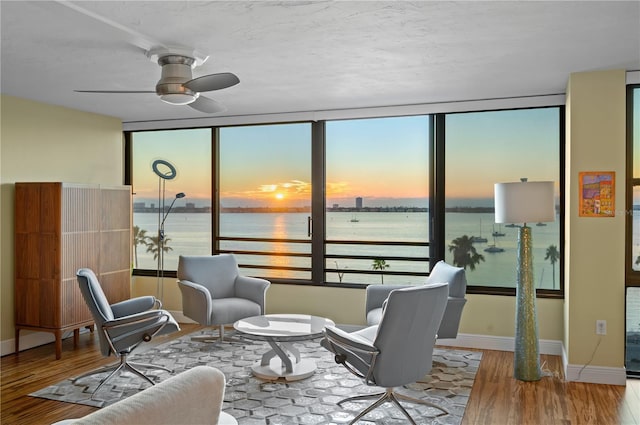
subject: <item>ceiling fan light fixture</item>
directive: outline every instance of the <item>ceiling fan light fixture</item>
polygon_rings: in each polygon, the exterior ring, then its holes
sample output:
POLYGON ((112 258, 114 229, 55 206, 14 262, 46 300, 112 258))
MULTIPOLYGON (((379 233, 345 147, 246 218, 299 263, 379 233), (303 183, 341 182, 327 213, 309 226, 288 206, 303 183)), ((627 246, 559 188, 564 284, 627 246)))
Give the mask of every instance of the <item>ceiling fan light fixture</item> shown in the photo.
MULTIPOLYGON (((156 84, 155 93, 165 103, 178 106, 187 105, 198 111, 209 114, 221 112, 227 110, 224 106, 212 99, 200 95, 200 92, 205 92, 223 89, 240 83, 238 77, 229 72, 204 75, 193 79, 192 69, 206 61, 209 56, 204 56, 194 51, 189 51, 180 48, 172 49, 157 47, 147 52, 147 56, 161 66, 161 76, 156 84)), ((147 90, 143 91, 99 91, 75 90, 79 92, 108 93, 151 93, 147 90)))
POLYGON ((169 104, 176 105, 186 105, 191 103, 195 101, 198 97, 198 93, 193 94, 181 93, 170 93, 166 94, 160 95, 160 99, 165 102, 169 104))

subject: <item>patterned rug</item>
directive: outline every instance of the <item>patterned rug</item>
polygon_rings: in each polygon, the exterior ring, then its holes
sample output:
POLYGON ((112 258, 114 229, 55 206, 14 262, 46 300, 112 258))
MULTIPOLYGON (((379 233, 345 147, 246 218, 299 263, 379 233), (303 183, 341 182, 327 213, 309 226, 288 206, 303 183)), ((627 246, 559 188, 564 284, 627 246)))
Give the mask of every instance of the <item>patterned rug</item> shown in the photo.
MULTIPOLYGON (((267 424, 345 424, 373 401, 344 403, 341 409, 336 403, 342 399, 354 395, 380 392, 380 388, 366 386, 362 381, 334 362, 332 354, 320 346, 318 340, 297 343, 301 356, 315 360, 318 368, 312 377, 294 382, 264 381, 252 376, 251 366, 270 348, 267 343, 250 341, 206 343, 191 341, 191 334, 136 354, 130 357, 130 361, 160 365, 173 370, 175 374, 198 365, 208 365, 220 369, 227 378, 223 410, 237 419, 240 425, 267 424)), ((419 424, 459 424, 462 419, 482 353, 459 350, 436 348, 434 352, 434 364, 431 374, 418 382, 404 387, 400 392, 438 404, 448 410, 451 414, 435 417, 442 412, 431 407, 407 403, 402 404, 419 424)), ((102 407, 134 394, 151 385, 128 371, 106 383, 92 400, 90 395, 106 374, 101 373, 74 381, 69 379, 30 394, 31 396, 67 402, 102 407)), ((400 411, 390 403, 386 404, 370 413, 359 423, 364 424, 405 424, 406 420, 400 411)), ((146 374, 156 383, 169 377, 171 373, 149 369, 146 374)))

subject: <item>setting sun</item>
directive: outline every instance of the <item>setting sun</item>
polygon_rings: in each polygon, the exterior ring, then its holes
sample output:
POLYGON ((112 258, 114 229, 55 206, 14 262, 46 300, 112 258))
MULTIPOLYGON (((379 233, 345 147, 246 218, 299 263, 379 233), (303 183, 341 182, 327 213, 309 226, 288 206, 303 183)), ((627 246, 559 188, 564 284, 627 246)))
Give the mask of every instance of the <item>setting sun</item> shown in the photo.
POLYGON ((284 194, 280 193, 276 193, 275 198, 276 196, 276 199, 280 200, 284 198, 284 194))

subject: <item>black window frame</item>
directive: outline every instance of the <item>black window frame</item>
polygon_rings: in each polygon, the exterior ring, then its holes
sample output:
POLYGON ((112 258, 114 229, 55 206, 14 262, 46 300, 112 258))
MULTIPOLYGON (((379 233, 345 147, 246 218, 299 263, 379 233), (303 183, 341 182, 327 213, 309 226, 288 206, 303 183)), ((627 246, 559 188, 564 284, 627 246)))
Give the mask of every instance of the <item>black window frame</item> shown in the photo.
MULTIPOLYGON (((446 116, 457 112, 425 114, 431 122, 429 140, 429 220, 429 263, 431 268, 438 260, 444 259, 445 249, 444 235, 445 231, 445 194, 444 190, 445 178, 445 145, 446 141, 445 126, 446 116)), ((312 125, 312 161, 314 165, 312 171, 312 202, 315 221, 325 214, 324 200, 318 209, 316 192, 324 193, 324 188, 318 185, 319 181, 324 183, 324 166, 318 167, 324 161, 325 143, 325 123, 330 120, 302 121, 312 125)), ((559 197, 560 207, 559 212, 560 228, 559 251, 564 252, 564 203, 565 192, 564 188, 565 174, 565 105, 548 106, 516 108, 492 109, 486 111, 551 108, 557 108, 559 115, 559 165, 560 190, 559 197)), ((323 241, 313 241, 312 276, 310 281, 303 281, 292 279, 271 279, 274 283, 349 288, 366 288, 367 284, 352 284, 324 282, 325 249, 323 241)), ((218 250, 216 242, 219 235, 218 223, 219 207, 219 180, 217 163, 221 160, 218 149, 219 129, 227 126, 213 126, 191 127, 189 128, 210 128, 212 136, 212 221, 212 254, 216 254, 218 250)), ((132 153, 133 133, 153 130, 126 130, 123 135, 125 158, 124 176, 125 184, 132 184, 132 153)), ((515 296, 516 287, 493 287, 468 284, 466 293, 473 294, 515 296)), ((561 255, 559 262, 560 285, 558 290, 536 289, 537 296, 541 298, 564 298, 564 259, 561 255)), ((136 276, 156 276, 158 270, 133 269, 132 274, 136 276)), ((164 277, 176 277, 176 270, 164 270, 164 277)), ((284 122, 260 123, 260 125, 277 124, 284 124, 284 122)), ((185 129, 181 128, 170 129, 163 128, 162 131, 185 129)), ((483 112, 481 111, 463 111, 467 112, 483 112)), ((638 277, 640 283, 640 271, 638 277)))
POLYGON ((626 170, 625 213, 626 218, 625 225, 626 230, 625 251, 625 286, 640 287, 640 270, 634 270, 632 266, 633 260, 632 250, 633 238, 632 234, 633 226, 633 190, 634 186, 640 186, 640 176, 635 177, 633 174, 634 160, 634 127, 633 117, 634 113, 634 93, 637 89, 640 97, 640 84, 627 84, 626 109, 626 170))
MULTIPOLYGON (((634 176, 634 137, 640 137, 640 134, 634 134, 634 95, 635 91, 640 97, 640 84, 629 84, 626 88, 626 158, 625 215, 625 286, 625 364, 627 362, 629 338, 627 325, 628 321, 628 313, 627 309, 628 305, 627 297, 629 296, 629 288, 640 288, 640 270, 633 270, 634 257, 633 259, 633 213, 634 209, 633 198, 633 190, 634 186, 640 186, 640 176, 634 176)), ((630 369, 627 364, 626 373, 628 378, 640 378, 640 372, 630 369)))
MULTIPOLYGON (((438 162, 433 165, 436 169, 435 173, 440 183, 437 198, 438 217, 441 219, 437 221, 437 232, 439 239, 435 242, 438 246, 438 258, 433 261, 433 264, 444 257, 445 212, 445 162, 446 138, 445 127, 447 115, 451 115, 470 112, 490 112, 554 108, 558 108, 559 132, 559 242, 558 252, 564 253, 565 215, 565 180, 566 134, 565 105, 549 106, 495 109, 487 110, 462 111, 449 113, 436 114, 436 120, 441 124, 436 129, 436 149, 440 151, 438 162)), ((506 287, 475 285, 468 283, 466 293, 473 294, 516 296, 516 287, 506 287)), ((565 294, 564 275, 564 258, 562 255, 559 260, 559 289, 555 290, 536 288, 536 296, 541 298, 564 299, 565 294)))

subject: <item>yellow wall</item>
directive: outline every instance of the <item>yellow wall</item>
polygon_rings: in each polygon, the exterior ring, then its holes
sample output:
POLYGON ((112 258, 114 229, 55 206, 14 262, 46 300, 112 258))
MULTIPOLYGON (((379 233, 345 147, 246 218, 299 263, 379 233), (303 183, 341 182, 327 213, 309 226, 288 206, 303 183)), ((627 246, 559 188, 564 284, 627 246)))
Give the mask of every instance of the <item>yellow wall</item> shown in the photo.
MULTIPOLYGON (((272 285, 268 291, 267 306, 270 313, 296 312, 326 316, 338 323, 351 324, 365 324, 365 291, 361 289, 309 287, 304 286, 272 285), (294 311, 290 310, 292 305, 295 306, 294 311)), ((460 332, 466 334, 485 335, 503 337, 514 337, 515 301, 514 297, 479 295, 467 295, 468 300, 461 322, 460 332)), ((540 299, 538 303, 539 324, 540 328, 539 335, 541 339, 560 341, 562 337, 562 300, 540 299)))
MULTIPOLYGON (((365 324, 365 314, 364 310, 365 294, 364 289, 272 284, 267 293, 267 313, 297 313, 318 315, 328 317, 337 323, 346 324, 365 324)), ((503 296, 473 295, 469 294, 460 329, 460 333, 504 337, 514 337, 515 303, 514 297, 503 296)), ((538 299, 539 337, 546 340, 561 341, 563 334, 562 318, 563 310, 563 300, 553 299, 538 299)), ((173 311, 181 311, 181 296, 175 279, 165 278, 163 289, 164 296, 163 307, 173 311)), ((149 277, 134 277, 131 292, 135 295, 156 294, 157 279, 149 277)))
POLYGON ((567 222, 565 254, 565 284, 567 295, 564 309, 565 333, 563 340, 569 364, 583 365, 588 363, 601 336, 595 335, 595 322, 600 319, 607 320, 607 332, 594 355, 591 365, 620 368, 624 366, 625 330, 624 277, 625 265, 625 191, 626 141, 625 137, 626 103, 625 70, 611 70, 571 74, 568 82, 566 118, 567 128, 566 175, 566 190, 568 195, 565 200, 567 222), (614 171, 616 175, 615 191, 616 195, 615 217, 609 218, 579 217, 579 171, 614 171))
POLYGON ((0 211, 1 231, 0 260, 0 293, 1 319, 0 336, 2 341, 13 339, 14 335, 13 281, 14 277, 14 183, 20 181, 58 181, 84 183, 123 184, 123 155, 122 124, 119 119, 43 104, 3 95, 0 99, 0 118, 1 122, 0 139, 0 211))

